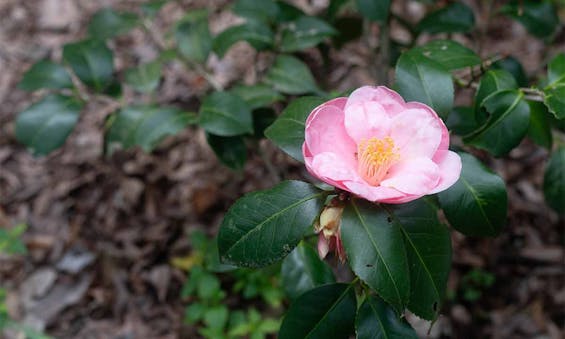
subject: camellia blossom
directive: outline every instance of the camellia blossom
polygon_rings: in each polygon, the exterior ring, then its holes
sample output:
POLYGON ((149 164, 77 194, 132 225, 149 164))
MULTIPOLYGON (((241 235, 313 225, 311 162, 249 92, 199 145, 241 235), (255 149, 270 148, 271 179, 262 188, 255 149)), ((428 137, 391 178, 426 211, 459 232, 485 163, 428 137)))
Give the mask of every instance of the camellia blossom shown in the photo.
POLYGON ((329 184, 371 201, 393 204, 405 203, 446 189, 458 180, 461 170, 461 158, 455 153, 448 150, 449 142, 449 134, 445 125, 432 108, 417 102, 405 102, 400 95, 384 86, 365 86, 354 91, 348 98, 342 97, 331 100, 315 108, 306 120, 303 151, 306 167, 311 174, 329 184))

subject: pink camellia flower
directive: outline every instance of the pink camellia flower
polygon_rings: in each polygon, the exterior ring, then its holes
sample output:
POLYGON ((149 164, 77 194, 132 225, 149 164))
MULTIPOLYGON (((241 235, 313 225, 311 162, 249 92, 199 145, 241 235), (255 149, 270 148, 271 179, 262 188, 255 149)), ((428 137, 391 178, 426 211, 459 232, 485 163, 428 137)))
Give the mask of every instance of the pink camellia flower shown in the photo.
POLYGON ((448 150, 449 142, 448 130, 443 122, 431 108, 424 104, 416 102, 406 102, 395 92, 383 86, 374 87, 366 86, 356 90, 347 98, 343 97, 334 99, 315 108, 310 114, 306 122, 303 151, 306 167, 311 174, 329 184, 371 201, 395 204, 409 202, 425 195, 439 192, 448 188, 458 180, 461 170, 461 160, 457 154, 448 150))

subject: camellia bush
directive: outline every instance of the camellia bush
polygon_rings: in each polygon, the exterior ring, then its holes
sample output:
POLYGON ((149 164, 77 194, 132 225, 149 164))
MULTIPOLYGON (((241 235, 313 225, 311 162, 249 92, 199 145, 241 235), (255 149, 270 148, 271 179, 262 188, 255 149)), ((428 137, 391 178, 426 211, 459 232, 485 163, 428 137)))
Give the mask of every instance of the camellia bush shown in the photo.
POLYGON ((424 320, 435 321, 440 314, 451 264, 451 230, 470 236, 496 237, 504 228, 507 211, 506 183, 484 163, 491 157, 504 157, 527 138, 549 151, 543 186, 546 201, 558 214, 565 214, 565 55, 551 49, 553 39, 562 26, 557 15, 557 2, 527 0, 502 2, 491 6, 490 18, 509 17, 524 26, 528 33, 544 42, 549 54, 542 74, 526 74, 517 56, 485 55, 451 38, 458 35, 481 39, 472 8, 460 1, 422 1, 425 15, 416 23, 391 10, 391 0, 331 0, 325 12, 313 16, 282 0, 239 0, 229 5, 234 13, 246 21, 214 35, 209 31, 209 13, 203 10, 191 11, 160 37, 151 22, 165 1, 155 1, 142 5, 138 12, 120 12, 107 8, 93 15, 86 39, 64 45, 61 63, 46 59, 35 64, 24 76, 19 88, 30 91, 43 90, 45 96, 17 115, 16 138, 34 153, 43 156, 62 146, 75 126, 86 103, 93 101, 111 102, 116 106, 105 124, 105 151, 109 154, 121 148, 139 147, 150 152, 159 141, 192 125, 205 130, 208 142, 222 163, 236 170, 243 168, 248 153, 264 137, 307 168, 312 182, 283 181, 271 189, 245 194, 227 211, 218 235, 219 256, 223 263, 254 269, 282 261, 282 282, 291 302, 280 327, 279 338, 381 338, 417 338, 416 334, 404 318, 406 309, 424 320), (352 40, 368 41, 373 67, 366 71, 374 76, 375 83, 343 93, 330 92, 316 80, 305 61, 303 52, 315 48, 326 64, 333 50, 352 40), (245 41, 259 53, 271 56, 269 69, 257 76, 256 83, 221 86, 206 67, 212 53, 221 60, 235 42, 245 41), (175 61, 208 80, 209 89, 197 112, 188 112, 176 106, 156 104, 163 67, 175 61), (124 70, 114 69, 112 39, 140 26, 161 52, 155 60, 124 70), (324 258, 331 253, 351 269, 352 280, 338 282, 324 258), (472 92, 473 100, 469 106, 453 106, 458 87, 472 92), (399 25, 410 35, 410 42, 396 41, 391 35, 391 24, 399 25), (140 94, 140 102, 120 102, 124 86, 140 94), (272 104, 285 106, 279 115, 272 104), (387 81, 394 71, 394 82, 387 81), (317 249, 310 245, 317 238, 317 249))

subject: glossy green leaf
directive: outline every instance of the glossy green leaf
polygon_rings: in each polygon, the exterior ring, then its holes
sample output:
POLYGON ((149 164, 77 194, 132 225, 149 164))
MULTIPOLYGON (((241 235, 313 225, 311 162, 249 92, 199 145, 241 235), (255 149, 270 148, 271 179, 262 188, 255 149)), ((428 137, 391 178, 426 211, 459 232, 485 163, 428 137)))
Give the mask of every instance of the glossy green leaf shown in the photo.
POLYGON ((91 37, 103 40, 109 39, 126 33, 136 26, 140 22, 136 14, 128 12, 118 12, 110 8, 104 8, 95 13, 88 26, 88 32, 91 37))
POLYGON ((274 123, 270 127, 265 130, 265 134, 269 139, 290 156, 299 161, 303 162, 302 145, 304 143, 305 123, 306 119, 313 109, 324 102, 323 98, 311 97, 302 97, 291 102, 274 123))
POLYGON ((314 46, 323 41, 328 37, 336 34, 337 32, 334 28, 324 21, 315 17, 307 16, 302 16, 295 21, 290 23, 283 29, 280 47, 283 52, 292 52, 302 50, 314 46))
POLYGON ((99 40, 90 39, 68 44, 63 47, 63 60, 69 65, 80 80, 97 91, 102 93, 112 82, 112 75, 114 70, 113 57, 112 51, 108 48, 104 42, 99 40))
POLYGON ((172 107, 142 106, 129 106, 123 108, 112 117, 111 124, 106 136, 106 141, 107 147, 110 153, 116 149, 121 148, 127 148, 139 146, 144 150, 148 152, 152 151, 164 137, 176 134, 183 130, 187 125, 194 122, 194 115, 172 107))
POLYGON ((154 0, 156 1, 152 1, 145 3, 141 4, 140 8, 141 8, 143 15, 148 16, 146 17, 152 18, 156 16, 160 10, 167 2, 167 0, 154 0))
POLYGON ((445 123, 449 130, 458 135, 463 136, 468 134, 472 132, 477 129, 479 125, 476 121, 475 117, 475 113, 472 107, 454 107, 445 123))
POLYGON ((292 303, 283 320, 278 337, 280 339, 310 338, 311 339, 320 338, 347 339, 353 333, 356 309, 356 298, 353 285, 341 284, 331 284, 318 287, 303 294, 296 300, 292 303))
POLYGON ((561 83, 565 83, 565 53, 560 53, 551 60, 548 65, 548 79, 549 85, 545 88, 551 88, 551 87, 561 83))
POLYGON ((367 201, 353 200, 344 210, 341 227, 341 233, 343 245, 346 251, 350 266, 354 273, 373 289, 398 312, 402 311, 409 301, 410 291, 410 280, 407 254, 402 232, 398 223, 394 222, 384 210, 367 201))
POLYGON ((561 146, 553 152, 546 166, 544 177, 543 186, 544 194, 547 204, 553 208, 558 213, 565 216, 565 147, 561 146))
POLYGON ((451 75, 441 64, 419 53, 412 51, 401 54, 396 66, 396 86, 399 92, 406 101, 416 101, 424 103, 433 108, 441 117, 446 118, 452 107, 454 99, 454 90, 451 75))
POLYGON ((272 67, 268 72, 265 78, 265 82, 269 84, 279 91, 286 94, 294 94, 319 93, 320 91, 307 65, 298 59, 294 57, 286 55, 279 55, 276 59, 272 67))
POLYGON ((262 84, 257 84, 255 85, 237 85, 231 89, 230 88, 230 92, 237 95, 241 98, 248 104, 251 109, 254 109, 262 107, 269 107, 272 103, 280 101, 284 99, 284 97, 270 86, 262 84))
POLYGON ((232 9, 236 14, 245 18, 249 19, 253 21, 258 21, 271 22, 275 20, 279 13, 279 8, 276 3, 272 0, 263 0, 259 1, 253 0, 237 0, 234 5, 232 9))
POLYGON ((500 10, 504 13, 510 16, 519 22, 533 35, 540 38, 550 37, 559 25, 558 12, 550 0, 513 0, 508 4, 506 5, 500 10))
POLYGON ((41 155, 45 155, 62 146, 78 120, 81 109, 83 105, 72 97, 61 95, 48 95, 39 102, 35 103, 18 114, 16 119, 15 132, 17 140, 31 149, 34 154, 41 155))
POLYGON ((274 34, 268 26, 261 22, 248 22, 248 23, 236 26, 229 27, 214 38, 213 47, 214 52, 222 59, 226 53, 231 47, 234 44, 240 41, 246 41, 257 50, 263 50, 272 47, 274 40, 274 34))
POLYGON ((381 299, 375 296, 368 296, 358 310, 356 320, 356 339, 419 339, 413 328, 403 319, 399 318, 397 314, 381 299))
POLYGON ((528 78, 523 67, 520 62, 515 58, 510 56, 497 61, 492 65, 492 69, 500 69, 504 70, 508 72, 513 76, 516 81, 517 85, 521 87, 528 87, 529 83, 528 78))
POLYGON ((488 117, 488 113, 482 106, 485 99, 494 93, 503 90, 517 88, 517 84, 512 74, 505 70, 499 69, 501 70, 495 70, 487 71, 481 78, 475 95, 474 106, 476 116, 476 120, 479 125, 481 125, 485 123, 488 117))
POLYGON ((223 262, 246 267, 259 267, 268 265, 283 258, 292 251, 302 238, 305 232, 311 228, 322 207, 326 194, 309 184, 297 181, 284 181, 271 189, 248 194, 238 200, 229 210, 225 216, 220 228, 218 239, 218 244, 220 256, 223 262))
POLYGON ((278 13, 276 18, 278 23, 284 23, 294 21, 300 17, 306 15, 302 10, 288 3, 284 0, 277 0, 276 3, 278 7, 278 13))
POLYGON ((529 101, 528 103, 530 107, 530 122, 528 132, 528 136, 537 144, 550 150, 552 145, 552 136, 550 123, 549 118, 549 113, 547 109, 544 104, 539 102, 529 101))
POLYGON ((472 9, 463 3, 461 2, 454 2, 444 7, 425 16, 417 25, 417 30, 434 34, 435 33, 444 33, 467 32, 473 29, 475 22, 474 15, 472 9))
POLYGON ((504 181, 471 155, 464 153, 460 153, 462 164, 462 172, 458 181, 448 189, 438 194, 440 204, 452 227, 463 234, 470 236, 495 236, 499 234, 505 223, 507 211, 507 195, 504 181))
POLYGON ((369 20, 381 23, 386 23, 390 10, 391 0, 356 0, 357 9, 362 16, 369 20))
POLYGON ((200 126, 204 128, 207 132, 220 136, 233 136, 253 133, 253 125, 251 111, 249 107, 243 99, 236 95, 228 92, 215 92, 205 97, 200 108, 200 126))
POLYGON ((565 119, 565 83, 561 83, 557 85, 557 86, 545 91, 544 99, 544 103, 548 108, 551 113, 558 119, 565 119))
POLYGON ((175 37, 179 51, 183 57, 193 62, 204 63, 212 49, 213 40, 208 26, 209 20, 207 10, 196 10, 191 12, 180 21, 177 26, 175 32, 175 37))
POLYGON ((282 284, 286 293, 291 299, 295 299, 304 293, 318 286, 331 283, 335 283, 335 278, 331 269, 325 262, 321 260, 315 250, 310 246, 302 242, 284 260, 281 268, 282 284))
POLYGON ((136 90, 143 93, 149 93, 155 90, 159 85, 160 80, 161 76, 161 69, 162 67, 160 61, 154 61, 152 62, 146 63, 130 69, 126 70, 125 75, 125 83, 127 84, 136 90))
POLYGON ((43 60, 36 63, 24 74, 22 79, 18 85, 19 88, 28 91, 33 91, 44 88, 51 89, 73 88, 73 84, 70 76, 67 70, 61 65, 47 60, 43 60))
POLYGON ((223 137, 207 133, 207 139, 208 143, 218 158, 223 164, 232 169, 237 170, 243 169, 247 158, 247 149, 244 140, 241 136, 223 137))
POLYGON ((448 70, 454 70, 477 65, 481 63, 481 58, 474 52, 470 49, 453 40, 435 40, 415 48, 412 50, 418 52, 440 64, 448 70))
POLYGON ((503 90, 495 93, 487 97, 483 102, 483 106, 490 115, 485 125, 468 137, 464 139, 466 143, 485 150, 496 156, 501 156, 506 154, 520 143, 526 134, 528 130, 530 118, 530 110, 528 104, 523 98, 523 93, 517 90, 503 90))
POLYGON ((428 320, 435 320, 439 314, 447 286, 447 282, 451 265, 451 237, 448 229, 440 223, 437 217, 437 210, 424 199, 419 199, 410 203, 398 205, 392 211, 391 218, 400 226, 405 239, 410 274, 410 296, 408 304, 408 309, 419 317, 428 320))

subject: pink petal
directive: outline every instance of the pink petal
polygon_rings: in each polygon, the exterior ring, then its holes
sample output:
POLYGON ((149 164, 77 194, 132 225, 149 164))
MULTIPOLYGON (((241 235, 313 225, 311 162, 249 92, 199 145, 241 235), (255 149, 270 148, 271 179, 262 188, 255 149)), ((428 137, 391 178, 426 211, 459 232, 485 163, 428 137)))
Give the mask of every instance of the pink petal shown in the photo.
POLYGON ((358 196, 366 199, 370 201, 378 202, 382 202, 391 199, 398 199, 407 195, 393 188, 378 186, 372 186, 368 184, 363 181, 344 181, 343 184, 347 190, 354 194, 358 196))
POLYGON ((401 158, 404 159, 415 157, 426 157, 431 159, 438 149, 442 140, 442 134, 445 127, 440 119, 432 112, 422 109, 411 108, 396 116, 392 121, 390 127, 390 137, 394 140, 395 146, 400 149, 401 158))
POLYGON ((403 160, 392 166, 389 171, 389 175, 381 182, 381 186, 392 188, 407 194, 416 195, 424 195, 428 193, 437 186, 440 178, 439 167, 430 159, 426 157, 420 157, 403 160))
POLYGON ((317 248, 318 252, 320 258, 323 259, 326 257, 329 252, 330 248, 329 244, 329 240, 324 237, 323 233, 320 232, 318 238, 317 248))
POLYGON ((454 184, 458 180, 460 176, 462 165, 460 156, 456 153, 451 151, 438 151, 434 159, 438 158, 442 160, 440 162, 436 162, 439 168, 440 176, 439 182, 435 188, 427 194, 436 193, 444 190, 448 188, 454 184))
POLYGON ((361 102, 376 102, 381 105, 389 117, 392 117, 401 112, 405 109, 405 102, 399 94, 392 90, 384 86, 364 86, 352 92, 349 98, 346 106, 361 102))
POLYGON ((354 160, 356 149, 356 145, 346 132, 344 126, 344 116, 343 111, 336 106, 332 105, 321 105, 311 113, 308 119, 305 130, 305 141, 307 150, 314 156, 320 153, 327 152, 335 153, 341 158, 350 161, 354 160))
POLYGON ((441 141, 439 147, 438 145, 438 150, 447 150, 449 146, 449 132, 447 128, 444 123, 434 110, 428 106, 422 103, 416 102, 408 102, 406 105, 407 108, 411 108, 424 110, 428 111, 431 115, 437 118, 441 123, 442 130, 441 137, 441 141))
POLYGON ((306 121, 305 125, 308 125, 312 119, 315 115, 314 113, 326 106, 334 106, 343 111, 347 102, 348 98, 344 97, 338 97, 322 104, 313 109, 306 121))
POLYGON ((355 162, 350 162, 336 154, 331 152, 325 152, 313 156, 312 162, 310 164, 311 170, 320 179, 335 186, 342 187, 344 186, 339 182, 346 180, 360 180, 355 167, 355 162))
POLYGON ((356 143, 375 137, 380 139, 385 137, 388 134, 390 119, 384 109, 379 103, 372 101, 365 102, 358 102, 350 105, 349 102, 345 110, 345 127, 347 132, 356 143))

